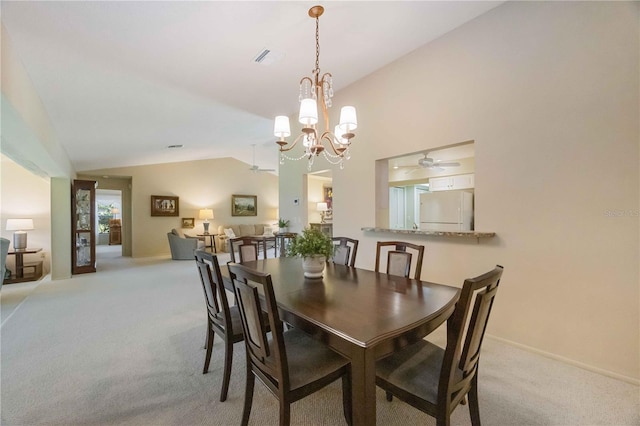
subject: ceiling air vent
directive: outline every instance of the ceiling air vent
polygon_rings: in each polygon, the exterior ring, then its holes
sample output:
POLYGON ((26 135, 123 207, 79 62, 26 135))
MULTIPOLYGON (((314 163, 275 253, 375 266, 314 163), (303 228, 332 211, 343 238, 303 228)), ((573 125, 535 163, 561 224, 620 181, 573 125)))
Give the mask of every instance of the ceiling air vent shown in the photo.
POLYGON ((277 62, 283 58, 285 55, 266 48, 263 48, 253 59, 253 63, 264 65, 271 65, 277 62))

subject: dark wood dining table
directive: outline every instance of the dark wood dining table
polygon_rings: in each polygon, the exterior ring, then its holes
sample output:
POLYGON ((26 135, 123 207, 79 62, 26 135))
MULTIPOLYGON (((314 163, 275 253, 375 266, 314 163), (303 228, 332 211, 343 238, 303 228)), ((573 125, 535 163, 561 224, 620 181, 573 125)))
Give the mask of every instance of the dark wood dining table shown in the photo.
MULTIPOLYGON (((351 360, 352 368, 353 425, 376 425, 376 405, 375 364, 377 360, 425 336, 441 325, 452 313, 460 291, 454 287, 400 277, 327 262, 322 280, 304 278, 301 258, 283 257, 242 263, 252 269, 271 274, 276 298, 282 319, 288 323, 307 332, 351 360)), ((233 289, 227 277, 224 285, 229 289, 233 289)))

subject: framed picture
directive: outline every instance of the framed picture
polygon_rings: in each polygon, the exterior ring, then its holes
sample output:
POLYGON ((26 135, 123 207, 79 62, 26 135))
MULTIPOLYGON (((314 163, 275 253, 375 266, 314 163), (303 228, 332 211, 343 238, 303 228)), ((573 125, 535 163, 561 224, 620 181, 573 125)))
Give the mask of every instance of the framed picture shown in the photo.
POLYGON ((325 217, 324 217, 326 221, 331 221, 333 217, 332 212, 333 207, 332 202, 333 195, 332 188, 333 187, 323 187, 323 189, 324 201, 327 203, 328 211, 325 212, 325 217))
POLYGON ((195 218, 182 218, 182 228, 194 228, 195 226, 195 218))
POLYGON ((151 195, 151 216, 179 216, 179 197, 175 196, 163 196, 151 195))
POLYGON ((257 216, 257 196, 253 195, 237 195, 233 194, 231 204, 232 216, 257 216))

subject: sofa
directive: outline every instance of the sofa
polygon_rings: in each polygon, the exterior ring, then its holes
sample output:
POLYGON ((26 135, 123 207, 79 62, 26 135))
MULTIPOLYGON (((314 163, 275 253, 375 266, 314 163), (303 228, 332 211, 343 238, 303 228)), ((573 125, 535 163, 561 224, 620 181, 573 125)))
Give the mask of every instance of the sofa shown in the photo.
POLYGON ((194 260, 194 251, 197 249, 205 250, 205 242, 196 237, 182 236, 176 229, 172 229, 171 232, 167 233, 171 254, 172 260, 194 260))
POLYGON ((222 225, 218 227, 218 233, 216 237, 216 243, 219 251, 230 252, 228 241, 232 238, 243 237, 266 236, 273 236, 277 228, 271 225, 265 224, 236 224, 234 225, 222 225))

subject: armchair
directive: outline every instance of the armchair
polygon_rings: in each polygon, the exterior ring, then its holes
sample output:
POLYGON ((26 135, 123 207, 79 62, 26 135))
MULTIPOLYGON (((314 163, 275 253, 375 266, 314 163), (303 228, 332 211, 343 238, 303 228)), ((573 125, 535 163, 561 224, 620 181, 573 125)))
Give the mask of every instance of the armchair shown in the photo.
POLYGON ((194 251, 197 249, 204 249, 204 243, 196 238, 185 238, 181 236, 176 229, 172 229, 172 231, 167 234, 171 252, 171 256, 173 260, 194 260, 194 251))
POLYGON ((0 268, 0 287, 1 289, 4 278, 6 269, 6 260, 10 243, 10 240, 4 238, 0 238, 0 259, 1 263, 0 268))

